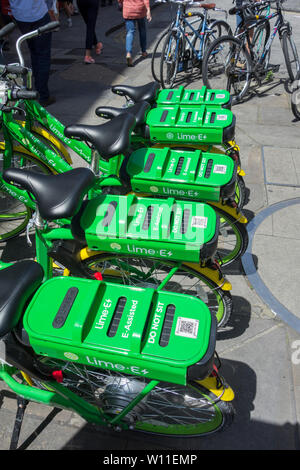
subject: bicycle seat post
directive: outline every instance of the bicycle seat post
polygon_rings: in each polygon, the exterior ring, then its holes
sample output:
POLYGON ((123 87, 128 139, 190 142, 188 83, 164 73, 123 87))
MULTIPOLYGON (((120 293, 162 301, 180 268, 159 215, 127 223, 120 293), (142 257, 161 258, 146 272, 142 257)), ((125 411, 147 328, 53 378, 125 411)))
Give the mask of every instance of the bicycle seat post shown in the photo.
POLYGON ((89 166, 89 167, 93 172, 96 176, 98 174, 99 170, 99 153, 95 147, 93 145, 92 147, 91 158, 91 162, 89 166))

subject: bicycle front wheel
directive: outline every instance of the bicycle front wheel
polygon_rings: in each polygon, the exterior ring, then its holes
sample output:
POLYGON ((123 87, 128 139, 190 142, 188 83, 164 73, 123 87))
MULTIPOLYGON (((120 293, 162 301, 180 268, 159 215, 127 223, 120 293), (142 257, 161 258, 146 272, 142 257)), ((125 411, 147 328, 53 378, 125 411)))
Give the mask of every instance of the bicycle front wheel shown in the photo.
POLYGON ((206 50, 210 45, 213 41, 222 36, 231 34, 231 29, 228 23, 222 20, 214 20, 208 25, 209 30, 205 37, 205 41, 202 43, 201 31, 198 31, 199 36, 196 36, 192 43, 193 47, 197 53, 197 57, 194 52, 192 53, 193 63, 200 68, 202 67, 202 61, 206 50))
POLYGON ((155 45, 152 53, 151 62, 151 72, 153 77, 155 81, 160 82, 160 69, 161 57, 163 52, 163 48, 167 34, 170 32, 167 30, 161 35, 155 45))
POLYGON ((285 61, 289 77, 292 83, 296 78, 298 71, 300 67, 298 55, 296 46, 294 41, 292 35, 287 32, 289 31, 284 31, 282 34, 282 48, 285 61))
MULTIPOLYGON (((270 26, 269 22, 265 22, 256 28, 253 36, 252 43, 252 51, 255 56, 255 60, 258 61, 261 57, 264 52, 264 49, 270 35, 270 26)), ((266 63, 266 65, 268 61, 265 57, 264 63, 266 63)))
POLYGON ((203 82, 208 88, 215 89, 224 89, 230 92, 234 103, 241 100, 247 92, 250 85, 251 73, 251 60, 249 54, 240 41, 233 37, 225 36, 214 41, 208 48, 204 56, 202 72, 203 82))
POLYGON ((178 39, 173 33, 169 33, 166 38, 163 47, 161 56, 160 69, 160 80, 162 88, 172 88, 174 84, 178 70, 179 61, 182 55, 183 47, 182 39, 180 38, 178 39))
MULTIPOLYGON (((18 235, 24 231, 31 217, 31 209, 25 205, 25 204, 4 191, 0 191, 0 242, 4 242, 18 235)), ((24 153, 14 152, 10 167, 21 168, 47 174, 51 173, 51 171, 45 164, 34 157, 24 153)), ((2 154, 0 161, 1 173, 3 168, 3 156, 2 154)))
POLYGON ((83 270, 87 272, 87 277, 93 278, 94 272, 100 272, 105 280, 138 287, 150 287, 155 289, 165 282, 163 289, 172 292, 182 293, 195 296, 203 301, 217 318, 218 326, 225 326, 229 320, 232 310, 232 299, 230 293, 223 290, 199 271, 195 268, 183 264, 173 273, 172 277, 167 279, 168 275, 172 269, 176 267, 176 263, 174 262, 148 258, 137 258, 129 256, 114 254, 102 253, 89 257, 81 262, 83 270))

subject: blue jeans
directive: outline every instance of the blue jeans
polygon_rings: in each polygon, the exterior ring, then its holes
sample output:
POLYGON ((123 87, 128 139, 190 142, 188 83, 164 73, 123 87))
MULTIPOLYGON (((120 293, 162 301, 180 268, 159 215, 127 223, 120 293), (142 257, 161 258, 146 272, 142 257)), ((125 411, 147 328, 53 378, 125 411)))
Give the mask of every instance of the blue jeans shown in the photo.
MULTIPOLYGON (((46 101, 49 97, 48 82, 50 73, 51 59, 51 33, 47 33, 34 38, 27 40, 30 53, 32 70, 35 83, 35 88, 39 93, 41 101, 46 101)), ((44 17, 37 21, 33 22, 23 22, 17 21, 18 26, 23 35, 38 28, 50 22, 51 20, 48 12, 44 17)))
POLYGON ((131 54, 132 53, 132 49, 134 37, 136 30, 136 24, 138 25, 139 35, 141 50, 142 52, 146 52, 147 41, 146 34, 146 18, 143 18, 139 19, 134 19, 136 20, 126 19, 125 21, 127 34, 126 35, 126 52, 131 54))

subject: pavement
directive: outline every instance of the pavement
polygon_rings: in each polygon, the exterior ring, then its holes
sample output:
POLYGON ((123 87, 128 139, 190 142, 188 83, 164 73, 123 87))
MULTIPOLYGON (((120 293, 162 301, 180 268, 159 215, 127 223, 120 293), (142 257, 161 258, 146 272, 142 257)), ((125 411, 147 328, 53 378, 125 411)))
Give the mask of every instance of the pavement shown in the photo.
MULTIPOLYGON (((180 452, 195 450, 300 450, 299 420, 300 416, 300 300, 299 288, 300 266, 300 122, 295 121, 291 111, 289 87, 286 81, 287 75, 278 38, 273 43, 271 62, 282 65, 272 81, 255 90, 246 102, 232 107, 237 119, 236 140, 241 150, 242 167, 246 173, 245 182, 249 192, 245 213, 248 217, 249 246, 241 262, 226 272, 233 288, 234 311, 228 327, 218 333, 216 349, 222 360, 222 372, 235 391, 236 418, 231 427, 210 437, 189 439, 172 439, 140 436, 131 432, 119 433, 86 424, 80 417, 66 410, 58 412, 32 402, 27 409, 19 441, 19 448, 33 450, 95 450, 110 453, 114 451, 165 450, 180 452)), ((81 16, 73 16, 73 27, 68 29, 63 16, 61 30, 54 35, 52 69, 50 84, 51 91, 58 101, 47 109, 66 124, 79 122, 90 124, 100 123, 93 110, 100 104, 118 106, 123 103, 110 90, 111 85, 119 83, 138 85, 151 81, 150 57, 141 60, 136 46, 133 68, 128 68, 125 63, 125 32, 121 15, 114 4, 100 9, 97 26, 104 48, 95 65, 83 65, 85 28, 81 16)), ((8 450, 16 409, 16 397, 4 384, 0 384, 0 450, 8 450)), ((170 19, 170 5, 161 5, 153 9, 153 19, 148 28, 149 53, 161 31, 167 26, 170 19)), ((8 262, 30 256, 24 235, 2 246, 2 259, 8 262)), ((300 10, 298 0, 288 0, 285 5, 294 11, 287 11, 285 15, 292 25, 295 42, 300 52, 300 10)), ((201 76, 194 76, 192 81, 186 80, 185 86, 196 89, 202 86, 201 76)), ((232 0, 222 0, 220 7, 228 9, 232 6, 232 0)), ((9 62, 15 57, 13 48, 7 55, 9 62)), ((81 165, 77 158, 73 165, 81 165)), ((235 22, 231 16, 229 22, 235 22)))
POLYGON ((286 0, 284 4, 283 5, 284 10, 294 12, 299 12, 300 10, 300 8, 298 0, 286 0))

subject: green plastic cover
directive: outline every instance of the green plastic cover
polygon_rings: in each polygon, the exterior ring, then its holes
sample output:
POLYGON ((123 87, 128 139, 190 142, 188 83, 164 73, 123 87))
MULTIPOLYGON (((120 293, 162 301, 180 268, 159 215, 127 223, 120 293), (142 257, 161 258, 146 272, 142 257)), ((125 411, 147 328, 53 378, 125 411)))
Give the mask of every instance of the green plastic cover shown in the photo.
POLYGON ((180 261, 198 262, 211 256, 208 249, 211 243, 217 241, 217 217, 214 209, 207 204, 192 201, 176 200, 172 198, 163 199, 139 197, 133 194, 128 196, 110 195, 102 195, 88 202, 87 206, 80 220, 80 226, 84 231, 87 244, 90 249, 129 254, 136 256, 148 256, 180 261))
POLYGON ((222 154, 216 154, 199 150, 192 151, 187 149, 179 150, 174 150, 167 148, 142 148, 132 153, 128 161, 127 167, 127 171, 131 179, 131 186, 135 192, 148 192, 159 195, 170 196, 206 201, 219 201, 222 187, 226 186, 233 178, 235 167, 233 160, 229 156, 222 154))
POLYGON ((158 106, 198 106, 202 105, 211 106, 218 106, 230 109, 231 105, 230 93, 226 90, 208 89, 205 85, 200 89, 187 89, 181 86, 176 89, 164 89, 159 92, 157 97, 156 102, 158 106))
POLYGON ((150 110, 146 118, 146 124, 149 137, 152 142, 161 142, 202 143, 211 143, 218 144, 232 140, 235 130, 235 119, 232 112, 227 109, 223 109, 218 106, 206 106, 202 105, 198 107, 194 106, 187 107, 185 106, 170 106, 158 107, 150 110))
POLYGON ((187 369, 201 361, 211 347, 212 339, 212 319, 208 308, 199 298, 165 291, 158 292, 154 289, 125 286, 108 282, 66 277, 57 277, 45 282, 39 289, 28 306, 24 318, 24 326, 29 336, 30 343, 37 354, 43 355, 122 373, 142 376, 153 379, 185 384, 187 376, 187 369))

